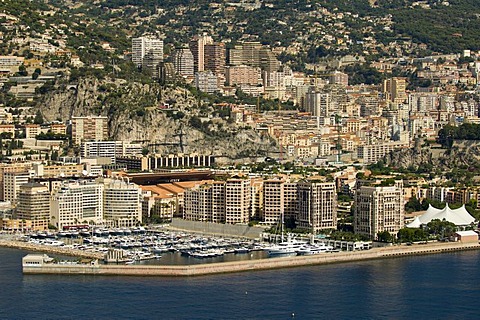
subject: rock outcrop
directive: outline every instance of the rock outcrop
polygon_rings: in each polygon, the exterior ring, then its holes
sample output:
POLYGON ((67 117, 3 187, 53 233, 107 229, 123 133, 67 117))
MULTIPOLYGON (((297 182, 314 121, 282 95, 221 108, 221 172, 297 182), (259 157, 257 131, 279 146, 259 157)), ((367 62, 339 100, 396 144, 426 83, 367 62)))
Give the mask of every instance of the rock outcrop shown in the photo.
POLYGON ((57 85, 56 89, 43 96, 38 107, 46 121, 60 120, 65 121, 74 116, 103 115, 108 117, 110 138, 119 140, 140 141, 153 152, 164 154, 182 152, 188 153, 195 152, 216 155, 219 162, 244 162, 259 157, 272 156, 279 151, 274 140, 268 137, 262 136, 250 128, 237 125, 219 117, 211 117, 214 110, 210 105, 198 101, 186 88, 167 88, 154 84, 128 83, 122 80, 100 80, 93 78, 79 79, 78 84, 63 84, 57 85), (191 127, 191 117, 195 117, 206 124, 199 127, 191 127), (169 106, 165 110, 162 106, 169 106))
POLYGON ((417 140, 413 148, 396 151, 390 153, 383 158, 386 165, 397 168, 412 168, 416 170, 428 168, 436 169, 444 172, 449 171, 453 168, 480 168, 480 141, 464 140, 455 141, 451 149, 446 149, 432 148, 427 144, 423 144, 423 140, 417 140))

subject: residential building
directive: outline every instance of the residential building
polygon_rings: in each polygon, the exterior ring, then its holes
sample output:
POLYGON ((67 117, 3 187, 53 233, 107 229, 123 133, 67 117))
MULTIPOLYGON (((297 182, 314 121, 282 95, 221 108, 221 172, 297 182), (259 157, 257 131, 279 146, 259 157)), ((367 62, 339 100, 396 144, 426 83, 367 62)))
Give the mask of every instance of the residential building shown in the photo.
POLYGON ((144 60, 145 56, 149 55, 155 58, 159 59, 159 61, 163 61, 163 41, 159 39, 151 37, 141 37, 137 38, 132 38, 132 61, 136 66, 140 68, 144 65, 144 60))
POLYGON ((103 211, 104 213, 104 185, 91 181, 78 181, 76 182, 66 182, 53 192, 51 203, 51 223, 59 229, 70 226, 75 226, 81 224, 99 224, 104 222, 103 211))
POLYGON ((253 67, 245 65, 240 65, 238 66, 230 66, 226 68, 226 81, 229 86, 244 84, 252 85, 256 85, 261 84, 262 79, 261 78, 261 69, 258 67, 253 67))
POLYGON ((325 93, 319 92, 312 86, 306 94, 305 99, 305 111, 310 112, 313 116, 320 117, 327 117, 331 115, 330 104, 330 93, 325 93))
POLYGON ((355 197, 354 232, 360 234, 367 236, 371 239, 376 240, 379 233, 386 231, 395 237, 399 230, 404 227, 404 203, 403 186, 400 180, 393 186, 361 186, 356 190, 355 197))
POLYGON ((50 125, 50 129, 53 134, 61 134, 65 135, 66 133, 66 125, 61 123, 53 123, 50 125))
POLYGON ((263 181, 263 210, 261 215, 261 219, 264 223, 273 225, 274 224, 281 222, 281 219, 284 219, 284 210, 285 206, 284 199, 284 187, 285 181, 280 179, 272 179, 263 181))
POLYGON ((138 225, 142 222, 142 193, 140 188, 136 185, 122 179, 115 179, 105 178, 98 181, 104 184, 104 218, 107 224, 116 227, 130 227, 138 225))
POLYGON ((398 103, 402 103, 407 100, 406 87, 406 78, 396 77, 384 80, 383 85, 383 92, 387 100, 398 103))
POLYGON ((78 145, 85 141, 100 141, 107 140, 108 136, 108 118, 105 116, 95 116, 77 117, 73 116, 72 119, 72 139, 74 143, 78 145))
POLYGON ((337 228, 337 194, 334 182, 325 182, 315 178, 311 178, 308 180, 298 182, 298 211, 297 226, 315 233, 317 233, 322 230, 337 228))
POLYGON ((396 142, 384 142, 368 145, 359 145, 357 149, 357 155, 359 160, 363 160, 365 164, 375 163, 382 158, 391 151, 408 147, 408 143, 396 142))
POLYGON ((81 151, 82 153, 82 157, 89 158, 93 158, 106 157, 111 159, 114 164, 116 157, 134 156, 142 153, 142 148, 141 144, 130 144, 123 141, 87 141, 82 143, 81 151))
POLYGON ((25 124, 25 136, 27 139, 34 138, 40 133, 40 125, 38 124, 25 124))
POLYGON ((186 48, 180 48, 176 49, 172 56, 173 63, 175 70, 175 72, 183 77, 189 78, 193 79, 194 73, 194 57, 190 49, 186 48))
POLYGON ((4 187, 5 175, 7 173, 24 173, 28 172, 29 168, 30 170, 32 165, 31 163, 21 163, 7 164, 3 163, 1 164, 0 165, 0 199, 1 201, 5 201, 5 191, 4 187))
POLYGON ((0 124, 0 134, 9 134, 12 139, 15 135, 15 125, 13 124, 0 124))
POLYGON ((213 44, 213 38, 205 33, 203 34, 194 36, 192 40, 190 41, 189 46, 194 58, 194 72, 198 72, 205 71, 205 45, 209 44, 213 44))
POLYGON ((338 71, 336 71, 329 75, 329 83, 334 84, 339 84, 344 86, 348 86, 348 74, 338 71))
POLYGON ((33 221, 31 227, 34 230, 47 230, 50 219, 50 193, 47 186, 37 183, 25 183, 20 186, 18 194, 16 213, 17 219, 33 221))
POLYGON ((206 93, 212 94, 218 91, 218 85, 217 81, 218 79, 216 75, 211 71, 204 71, 202 72, 196 72, 195 75, 195 87, 199 90, 206 93))
POLYGON ((225 43, 212 43, 204 45, 204 70, 209 70, 213 72, 218 78, 225 79, 225 72, 226 54, 225 43))
POLYGON ((250 179, 241 179, 243 178, 233 179, 234 178, 226 180, 225 191, 225 223, 230 224, 243 223, 247 223, 249 222, 251 206, 251 200, 250 179))
POLYGON ((3 189, 4 201, 10 201, 14 205, 16 205, 19 192, 20 192, 20 186, 29 182, 31 175, 29 172, 5 172, 4 174, 3 189))

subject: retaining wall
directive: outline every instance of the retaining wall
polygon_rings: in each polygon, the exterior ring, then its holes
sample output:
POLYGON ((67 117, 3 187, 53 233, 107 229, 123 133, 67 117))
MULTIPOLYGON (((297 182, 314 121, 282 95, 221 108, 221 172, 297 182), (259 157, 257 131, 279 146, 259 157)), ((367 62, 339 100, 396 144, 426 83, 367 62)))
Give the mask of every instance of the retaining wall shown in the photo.
POLYGON ((218 235, 226 237, 242 237, 252 239, 258 239, 265 228, 257 227, 250 227, 246 225, 234 225, 213 223, 209 222, 191 221, 180 219, 174 219, 170 225, 175 228, 188 231, 192 231, 198 233, 214 235, 218 235))

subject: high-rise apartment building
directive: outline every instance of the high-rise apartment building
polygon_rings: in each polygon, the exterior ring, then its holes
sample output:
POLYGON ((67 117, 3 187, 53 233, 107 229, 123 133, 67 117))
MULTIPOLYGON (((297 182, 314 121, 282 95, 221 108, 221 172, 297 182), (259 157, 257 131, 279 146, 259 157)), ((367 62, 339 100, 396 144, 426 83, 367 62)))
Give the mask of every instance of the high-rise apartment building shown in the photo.
POLYGON ((108 136, 108 118, 105 116, 95 116, 77 117, 73 116, 72 119, 72 139, 74 143, 79 145, 84 141, 98 141, 107 140, 108 136))
POLYGON ((73 183, 65 183, 53 192, 51 203, 51 223, 59 229, 69 226, 74 226, 82 224, 98 224, 103 222, 104 202, 103 197, 104 185, 89 181, 82 181, 73 183))
POLYGON ((387 231, 395 237, 399 230, 404 227, 404 199, 402 182, 398 181, 394 186, 361 186, 356 190, 355 197, 354 232, 365 235, 374 240, 378 238, 378 233, 387 231))
POLYGON ((406 87, 406 78, 396 77, 384 80, 383 85, 383 91, 385 95, 386 99, 396 103, 402 103, 407 100, 406 87))
POLYGON ((173 63, 176 73, 183 77, 189 78, 193 78, 194 74, 194 57, 192 53, 189 48, 180 48, 176 49, 172 56, 173 63))
POLYGON ((326 117, 331 116, 330 103, 330 93, 325 93, 319 92, 312 86, 306 94, 305 99, 305 107, 306 111, 311 112, 312 116, 321 117, 326 117))
POLYGON ((212 37, 205 34, 201 34, 203 35, 198 35, 193 37, 189 44, 189 47, 193 55, 194 59, 194 72, 198 72, 205 71, 205 45, 209 44, 213 44, 213 40, 212 37))
POLYGON ((292 182, 286 181, 283 186, 284 208, 284 217, 288 219, 289 218, 296 218, 298 213, 298 187, 297 182, 292 182))
POLYGON ((263 183, 263 210, 261 218, 263 223, 270 224, 274 224, 279 223, 280 219, 284 218, 284 210, 285 206, 284 201, 284 187, 285 181, 278 179, 272 179, 270 180, 265 180, 263 183))
POLYGON ((298 182, 298 211, 297 226, 301 228, 309 230, 314 233, 327 229, 337 229, 337 194, 334 182, 323 182, 319 180, 311 179, 309 180, 298 182))
POLYGON ((10 172, 12 173, 15 172, 19 173, 24 172, 28 172, 28 170, 32 167, 31 163, 19 163, 9 164, 4 163, 0 164, 0 201, 5 201, 4 186, 4 179, 5 173, 10 172))
POLYGON ((244 43, 236 45, 231 50, 230 48, 228 58, 230 66, 246 65, 254 67, 259 67, 263 70, 269 72, 273 72, 278 70, 280 66, 280 63, 277 59, 273 53, 269 48, 265 47, 259 42, 244 42, 244 43))
POLYGON ((142 67, 144 63, 144 58, 148 55, 152 56, 156 59, 159 59, 159 61, 163 61, 163 41, 159 39, 150 37, 141 37, 137 38, 132 38, 132 62, 138 67, 142 67))
POLYGON ((4 201, 10 201, 14 205, 16 205, 18 195, 20 191, 20 186, 28 183, 32 175, 28 172, 5 172, 4 175, 3 185, 3 189, 4 201))
POLYGON ((140 188, 136 185, 120 179, 99 179, 99 182, 104 183, 104 217, 107 223, 115 227, 132 227, 142 222, 142 193, 140 188))
POLYGON ((21 220, 30 220, 32 223, 32 230, 47 230, 50 219, 50 193, 48 187, 38 183, 27 183, 20 186, 17 200, 16 217, 21 220))
POLYGON ((204 47, 204 69, 212 71, 213 74, 217 76, 218 86, 222 86, 225 79, 225 74, 226 54, 225 43, 213 43, 211 44, 206 44, 204 47))
POLYGON ((219 181, 209 184, 197 185, 190 189, 185 190, 184 197, 184 208, 183 217, 187 220, 220 223, 225 223, 225 182, 219 181))
POLYGON ((240 179, 229 179, 226 181, 225 192, 225 222, 228 224, 244 223, 248 223, 249 221, 251 209, 251 194, 250 179, 240 179))

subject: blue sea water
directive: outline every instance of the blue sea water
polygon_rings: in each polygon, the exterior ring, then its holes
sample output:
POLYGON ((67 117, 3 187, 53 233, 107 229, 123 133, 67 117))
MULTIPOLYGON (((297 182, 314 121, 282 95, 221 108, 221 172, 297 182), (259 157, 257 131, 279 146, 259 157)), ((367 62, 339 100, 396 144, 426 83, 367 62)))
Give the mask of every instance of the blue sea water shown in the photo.
POLYGON ((27 252, 0 247, 0 319, 453 319, 473 319, 477 317, 480 292, 478 288, 480 251, 475 251, 411 257, 266 271, 183 278, 120 277, 93 276, 21 275, 21 259, 27 252))

